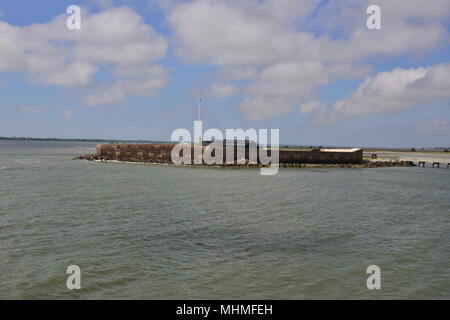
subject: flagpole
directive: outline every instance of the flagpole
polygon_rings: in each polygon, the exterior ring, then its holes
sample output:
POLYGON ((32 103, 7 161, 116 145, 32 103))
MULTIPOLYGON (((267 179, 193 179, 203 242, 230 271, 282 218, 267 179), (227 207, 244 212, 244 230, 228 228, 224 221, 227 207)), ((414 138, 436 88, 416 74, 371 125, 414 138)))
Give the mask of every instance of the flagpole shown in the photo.
MULTIPOLYGON (((201 122, 201 106, 202 96, 199 96, 198 109, 198 120, 200 124, 201 122)), ((198 142, 201 146, 202 137, 200 135, 198 138, 198 142)))
POLYGON ((200 122, 201 120, 201 102, 202 98, 203 97, 199 96, 198 111, 198 118, 200 122))

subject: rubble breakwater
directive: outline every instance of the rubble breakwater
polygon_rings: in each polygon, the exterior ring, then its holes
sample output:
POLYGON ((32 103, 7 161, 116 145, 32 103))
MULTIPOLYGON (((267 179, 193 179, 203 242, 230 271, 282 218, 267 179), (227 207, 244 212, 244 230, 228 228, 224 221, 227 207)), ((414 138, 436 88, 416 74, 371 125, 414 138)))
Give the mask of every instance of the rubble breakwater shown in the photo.
MULTIPOLYGON (((99 162, 120 163, 138 164, 159 165, 166 165, 188 167, 194 167, 239 168, 257 168, 266 167, 266 165, 245 163, 243 164, 216 164, 212 165, 202 164, 190 164, 176 165, 166 159, 157 158, 145 160, 131 157, 129 158, 123 158, 120 160, 110 159, 94 154, 89 155, 84 155, 75 157, 74 160, 83 160, 99 162)), ((394 161, 372 160, 363 160, 362 163, 358 163, 354 164, 350 163, 339 163, 335 164, 329 163, 281 163, 278 165, 282 168, 370 168, 393 167, 416 167, 415 163, 411 161, 394 161)))

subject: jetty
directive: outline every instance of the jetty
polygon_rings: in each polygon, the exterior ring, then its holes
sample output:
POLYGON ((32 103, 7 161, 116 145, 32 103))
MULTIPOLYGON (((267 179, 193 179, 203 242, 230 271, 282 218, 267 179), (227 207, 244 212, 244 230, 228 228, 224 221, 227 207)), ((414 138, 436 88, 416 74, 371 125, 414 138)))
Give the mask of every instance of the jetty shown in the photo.
POLYGON ((392 152, 382 151, 380 152, 371 152, 369 156, 373 159, 388 161, 404 161, 413 162, 417 167, 444 168, 450 169, 450 156, 443 153, 431 153, 409 152, 392 152))

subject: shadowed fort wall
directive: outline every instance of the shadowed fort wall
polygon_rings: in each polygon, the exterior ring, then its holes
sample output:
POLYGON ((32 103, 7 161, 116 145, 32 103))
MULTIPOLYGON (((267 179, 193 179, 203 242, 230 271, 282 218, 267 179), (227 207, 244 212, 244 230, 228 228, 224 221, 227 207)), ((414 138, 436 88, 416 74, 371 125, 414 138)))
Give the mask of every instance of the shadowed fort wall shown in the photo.
MULTIPOLYGON (((144 162, 171 163, 171 152, 175 144, 165 143, 159 144, 119 144, 97 145, 97 157, 106 160, 131 161, 144 162)), ((363 162, 363 149, 355 149, 352 151, 311 151, 279 150, 279 163, 329 164, 359 164, 363 162)), ((207 146, 197 146, 191 145, 191 154, 194 155, 195 148, 200 148, 204 151, 207 146)), ((235 155, 234 160, 237 161, 238 148, 235 146, 235 155)), ((245 159, 249 158, 248 147, 245 151, 245 159)), ((225 158, 226 150, 224 150, 224 160, 225 158)))
POLYGON ((359 149, 354 151, 292 151, 280 150, 279 155, 279 163, 296 163, 319 164, 359 164, 363 162, 363 149, 359 149))

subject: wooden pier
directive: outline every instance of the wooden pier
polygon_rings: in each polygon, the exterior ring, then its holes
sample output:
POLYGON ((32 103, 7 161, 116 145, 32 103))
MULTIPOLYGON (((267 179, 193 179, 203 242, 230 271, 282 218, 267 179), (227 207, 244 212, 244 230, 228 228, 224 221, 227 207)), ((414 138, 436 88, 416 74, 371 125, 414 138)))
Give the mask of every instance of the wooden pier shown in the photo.
MULTIPOLYGON (((440 168, 440 166, 441 162, 431 162, 432 168, 440 168)), ((426 163, 428 162, 424 161, 418 161, 418 167, 426 167, 426 163)), ((450 167, 450 163, 447 163, 446 168, 449 169, 450 167)))
POLYGON ((367 152, 363 155, 367 158, 370 158, 374 160, 399 161, 405 161, 412 162, 418 167, 441 168, 445 168, 450 169, 450 153, 447 154, 442 152, 436 153, 407 152, 395 151, 378 151, 377 153, 367 152))

